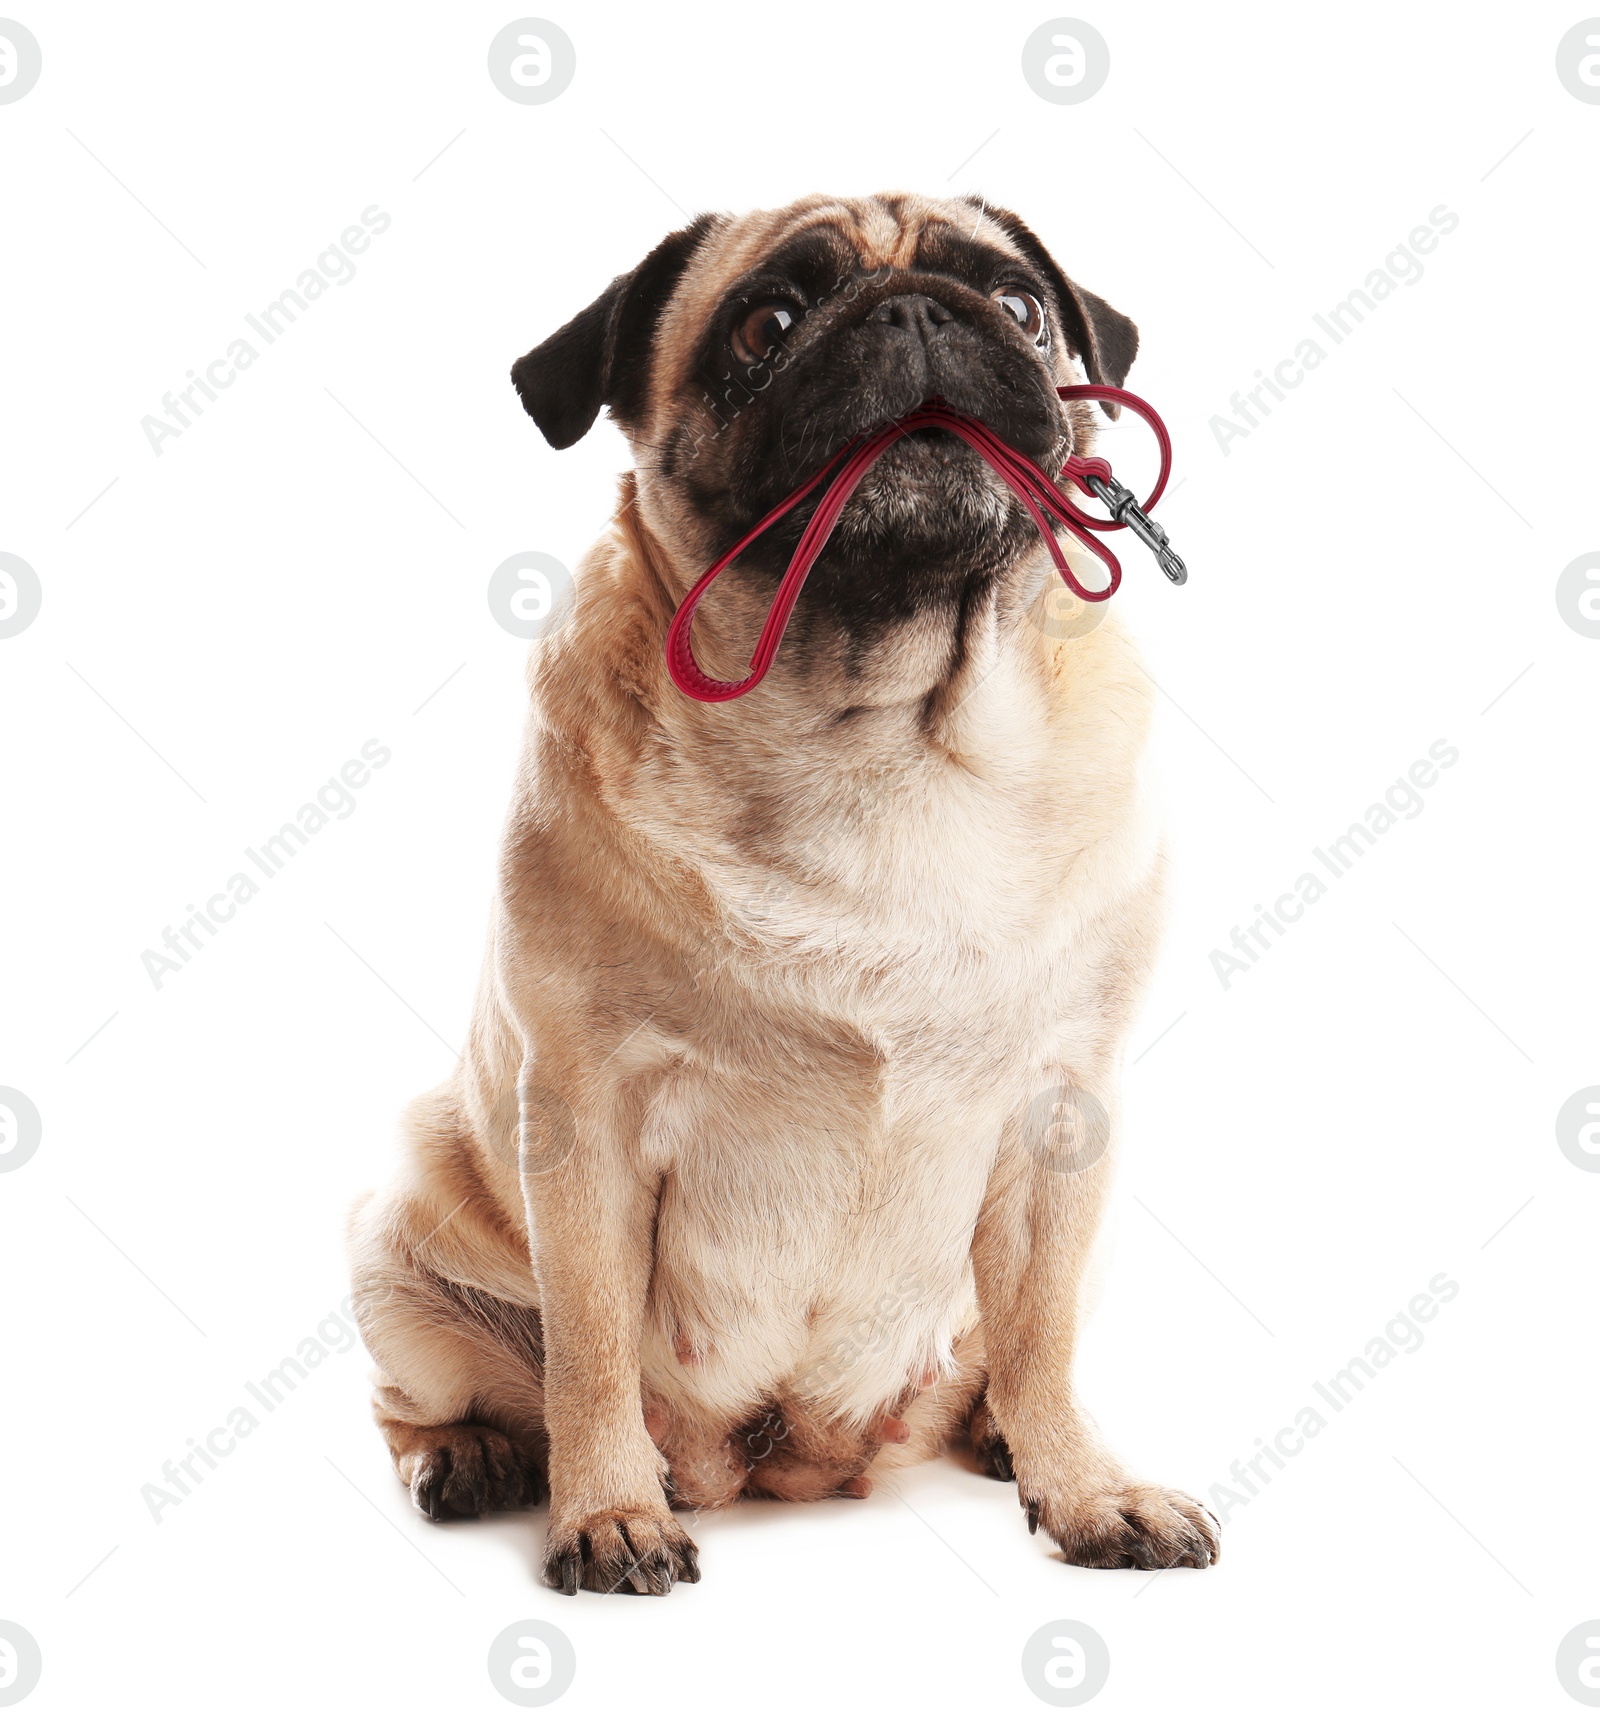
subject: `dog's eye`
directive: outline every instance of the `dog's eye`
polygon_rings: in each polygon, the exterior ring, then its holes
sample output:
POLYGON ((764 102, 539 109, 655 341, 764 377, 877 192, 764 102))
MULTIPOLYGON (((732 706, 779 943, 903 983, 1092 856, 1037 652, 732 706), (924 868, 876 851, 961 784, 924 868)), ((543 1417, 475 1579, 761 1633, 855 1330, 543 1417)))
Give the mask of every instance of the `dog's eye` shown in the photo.
POLYGON ((754 364, 768 357, 781 341, 783 334, 795 323, 794 314, 786 304, 766 303, 755 307, 742 317, 733 330, 732 344, 736 355, 745 364, 754 364))
POLYGON ((999 305, 1016 320, 1032 341, 1041 346, 1048 340, 1048 327, 1043 307, 1033 295, 1016 288, 1006 288, 998 291, 994 297, 999 305))

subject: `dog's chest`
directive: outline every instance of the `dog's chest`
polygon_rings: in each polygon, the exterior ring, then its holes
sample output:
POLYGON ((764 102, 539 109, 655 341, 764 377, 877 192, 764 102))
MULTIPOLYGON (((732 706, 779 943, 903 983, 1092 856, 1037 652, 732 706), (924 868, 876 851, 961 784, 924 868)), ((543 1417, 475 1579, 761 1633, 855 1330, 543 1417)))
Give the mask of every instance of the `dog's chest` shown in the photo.
POLYGON ((1095 1011, 1076 961, 1095 933, 1071 886, 1082 841, 1058 820, 1063 801, 1032 786, 956 785, 942 798, 914 785, 887 789, 880 821, 819 823, 781 850, 791 868, 731 868, 720 885, 733 938, 721 982, 738 1000, 737 1034, 685 1061, 658 1098, 659 1153, 672 1170, 658 1222, 656 1295, 661 1341, 691 1365, 681 1370, 697 1395, 730 1408, 783 1382, 801 1384, 821 1403, 859 1416, 896 1398, 907 1381, 948 1355, 953 1335, 973 1317, 969 1246, 1003 1128, 1041 1086, 1046 1069, 1093 1039, 1095 1011))

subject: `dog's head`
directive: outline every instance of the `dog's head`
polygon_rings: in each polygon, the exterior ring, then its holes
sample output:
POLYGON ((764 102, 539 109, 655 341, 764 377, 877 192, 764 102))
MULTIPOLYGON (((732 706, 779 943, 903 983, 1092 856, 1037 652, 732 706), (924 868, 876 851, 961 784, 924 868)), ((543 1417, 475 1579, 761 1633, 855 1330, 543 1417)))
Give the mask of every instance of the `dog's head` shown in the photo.
MULTIPOLYGON (((553 447, 569 447, 606 407, 633 445, 642 488, 678 530, 681 551, 704 564, 728 547, 856 433, 900 417, 934 396, 978 419, 1053 474, 1089 437, 1089 409, 1061 405, 1053 386, 1075 380, 1121 385, 1138 347, 1134 324, 1067 276, 1020 218, 977 202, 887 195, 857 200, 814 198, 737 218, 703 215, 667 238, 574 319, 515 363, 511 376, 525 407, 553 447)), ((806 592, 856 634, 941 605, 962 610, 1036 550, 1036 533, 1022 505, 981 458, 952 433, 928 429, 903 438, 880 457, 842 514, 806 592)), ((820 491, 760 539, 739 564, 747 579, 770 587, 785 567, 820 491)))

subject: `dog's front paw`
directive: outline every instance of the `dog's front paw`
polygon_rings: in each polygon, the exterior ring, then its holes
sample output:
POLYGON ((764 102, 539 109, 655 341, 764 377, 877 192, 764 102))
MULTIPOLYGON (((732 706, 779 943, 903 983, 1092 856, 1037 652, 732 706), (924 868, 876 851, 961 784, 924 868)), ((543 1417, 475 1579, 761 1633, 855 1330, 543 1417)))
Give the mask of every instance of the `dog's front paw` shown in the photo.
POLYGON ((675 1581, 699 1582, 696 1546, 670 1512, 663 1507, 608 1510, 578 1518, 552 1517, 543 1571, 547 1584, 570 1596, 580 1588, 606 1593, 628 1590, 640 1595, 666 1595, 675 1581))
POLYGON ((1177 1568, 1205 1569, 1220 1557, 1219 1526, 1209 1510, 1183 1493, 1153 1484, 1124 1480, 1102 1482, 1075 1492, 1031 1492, 1027 1483, 1019 1477, 1019 1493, 1032 1531, 1042 1526, 1059 1547, 1066 1563, 1091 1568, 1128 1568, 1150 1570, 1177 1568))

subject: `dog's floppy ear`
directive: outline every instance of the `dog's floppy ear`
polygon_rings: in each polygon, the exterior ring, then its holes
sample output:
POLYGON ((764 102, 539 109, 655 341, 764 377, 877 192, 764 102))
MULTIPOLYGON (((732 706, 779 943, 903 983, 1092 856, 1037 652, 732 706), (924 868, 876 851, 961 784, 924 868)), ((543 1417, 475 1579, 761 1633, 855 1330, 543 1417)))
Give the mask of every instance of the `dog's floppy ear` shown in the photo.
POLYGON ((692 254, 720 219, 704 213, 683 228, 668 235, 633 271, 616 277, 596 301, 514 364, 510 376, 524 407, 553 448, 565 449, 588 432, 603 404, 624 420, 635 418, 642 408, 651 346, 657 322, 692 254))
MULTIPOLYGON (((1133 322, 1096 295, 1076 285, 1064 273, 1032 230, 1012 212, 983 204, 970 196, 967 201, 983 208, 988 217, 1004 229, 1020 253, 1043 274, 1056 293, 1059 313, 1069 338, 1083 360, 1089 382, 1122 386, 1138 349, 1138 330, 1133 322)), ((1115 403, 1103 403, 1102 410, 1113 419, 1121 412, 1115 403)))

